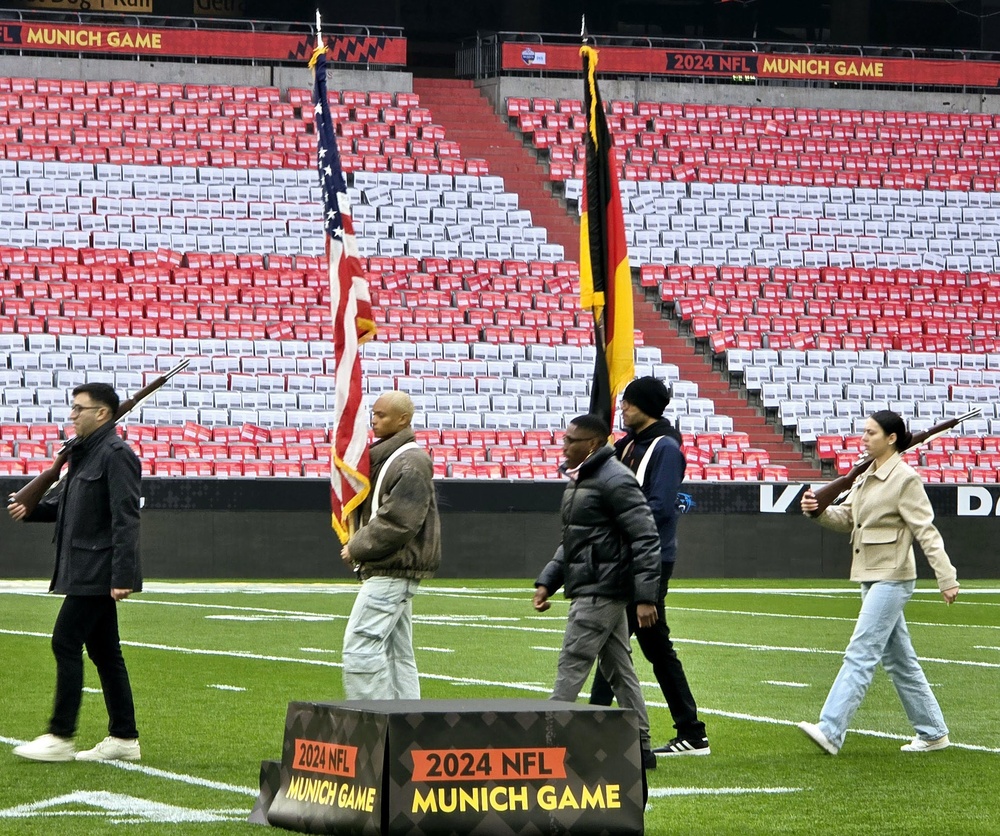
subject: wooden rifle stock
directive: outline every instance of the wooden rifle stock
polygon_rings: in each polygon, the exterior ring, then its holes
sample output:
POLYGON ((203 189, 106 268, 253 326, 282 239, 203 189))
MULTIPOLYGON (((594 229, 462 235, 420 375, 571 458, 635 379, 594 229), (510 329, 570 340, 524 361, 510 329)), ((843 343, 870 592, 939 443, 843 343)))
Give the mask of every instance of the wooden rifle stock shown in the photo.
MULTIPOLYGON (((25 507, 29 516, 33 512, 44 495, 59 479, 60 473, 76 440, 75 436, 66 441, 60 449, 52 465, 33 479, 10 498, 7 505, 20 504, 25 507)), ((120 403, 114 419, 115 424, 152 395, 172 377, 189 365, 189 359, 184 359, 173 368, 153 381, 131 397, 120 403)))
MULTIPOLYGON (((850 489, 859 476, 871 466, 874 460, 870 457, 865 457, 856 463, 848 473, 840 476, 824 486, 813 491, 814 496, 818 504, 817 510, 808 514, 816 518, 841 495, 850 489)), ((914 433, 908 450, 925 443, 947 432, 962 422, 981 413, 980 408, 975 408, 964 414, 937 424, 925 431, 914 433)))

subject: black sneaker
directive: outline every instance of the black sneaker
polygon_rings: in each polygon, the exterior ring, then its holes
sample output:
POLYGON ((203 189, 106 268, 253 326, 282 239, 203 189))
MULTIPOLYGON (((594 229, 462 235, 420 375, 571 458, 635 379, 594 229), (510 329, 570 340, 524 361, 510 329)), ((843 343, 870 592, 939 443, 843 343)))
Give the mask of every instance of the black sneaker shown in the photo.
POLYGON ((642 766, 644 770, 652 770, 657 768, 657 761, 655 753, 648 749, 643 749, 641 752, 642 766))
POLYGON ((710 754, 709 742, 707 737, 699 739, 691 739, 675 738, 663 746, 653 749, 653 752, 657 755, 673 756, 678 755, 692 755, 701 756, 710 754))

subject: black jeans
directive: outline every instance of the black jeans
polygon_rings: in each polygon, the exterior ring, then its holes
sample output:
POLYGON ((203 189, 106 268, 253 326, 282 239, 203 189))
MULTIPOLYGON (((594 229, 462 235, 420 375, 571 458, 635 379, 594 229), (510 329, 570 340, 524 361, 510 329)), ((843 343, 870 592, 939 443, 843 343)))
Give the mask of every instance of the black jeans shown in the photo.
POLYGON ((133 699, 127 670, 121 653, 116 604, 109 591, 107 596, 66 596, 53 629, 52 646, 57 665, 56 688, 53 712, 49 727, 50 734, 68 738, 74 737, 81 703, 84 678, 82 651, 84 647, 97 669, 109 718, 109 735, 126 739, 138 738, 135 720, 133 699))
MULTIPOLYGON (((684 739, 700 739, 706 736, 704 723, 698 719, 697 708, 682 666, 670 639, 670 632, 665 615, 664 601, 674 566, 673 562, 663 562, 661 566, 661 577, 656 607, 658 618, 656 625, 646 628, 638 627, 635 604, 630 604, 627 611, 630 634, 634 634, 644 655, 652 664, 654 674, 670 710, 678 737, 684 739)), ((593 683, 590 704, 610 705, 614 697, 612 689, 598 667, 593 683)))

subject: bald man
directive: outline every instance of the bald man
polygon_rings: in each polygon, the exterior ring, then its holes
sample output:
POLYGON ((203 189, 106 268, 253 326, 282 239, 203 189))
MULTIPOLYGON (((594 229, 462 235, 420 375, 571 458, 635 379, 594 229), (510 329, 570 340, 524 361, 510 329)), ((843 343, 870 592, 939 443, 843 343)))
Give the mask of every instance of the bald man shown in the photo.
POLYGON ((379 396, 372 409, 371 425, 376 439, 370 447, 372 489, 358 512, 356 532, 342 550, 342 560, 357 572, 362 582, 346 628, 343 651, 343 681, 346 699, 420 699, 420 686, 412 645, 412 600, 422 579, 432 577, 441 560, 440 526, 430 456, 416 444, 411 424, 415 407, 407 393, 392 391, 379 396))

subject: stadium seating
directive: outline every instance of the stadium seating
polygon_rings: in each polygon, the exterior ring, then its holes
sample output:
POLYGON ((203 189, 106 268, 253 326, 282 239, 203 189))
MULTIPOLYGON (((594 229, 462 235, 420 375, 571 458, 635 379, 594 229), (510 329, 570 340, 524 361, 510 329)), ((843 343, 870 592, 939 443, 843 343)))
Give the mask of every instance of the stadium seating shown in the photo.
MULTIPOLYGON (((151 475, 281 476, 326 474, 330 468, 325 429, 332 421, 333 387, 326 265, 316 182, 310 91, 224 86, 0 79, 0 326, 0 369, 5 383, 0 401, 0 472, 33 473, 45 466, 68 428, 68 389, 84 380, 104 380, 132 392, 184 355, 192 364, 135 417, 125 431, 151 475)), ((480 478, 553 478, 561 453, 557 434, 570 414, 585 410, 594 349, 571 286, 577 271, 481 160, 465 160, 413 94, 331 92, 363 266, 369 271, 380 339, 363 347, 366 388, 373 393, 396 385, 409 391, 418 405, 421 432, 442 433, 437 475, 480 478), (498 442, 462 444, 450 434, 497 434, 498 442)), ((697 392, 673 403, 679 423, 732 429, 697 392)), ((677 368, 661 364, 658 350, 639 348, 638 370, 676 380, 677 368)))
MULTIPOLYGON (((754 401, 841 471, 856 457, 854 447, 865 416, 878 407, 896 409, 918 430, 978 406, 983 416, 960 425, 958 442, 982 439, 989 446, 1000 432, 995 409, 1000 358, 995 309, 1000 281, 998 164, 990 143, 1000 137, 1000 125, 992 114, 943 114, 611 101, 606 109, 618 156, 625 224, 632 261, 640 266, 640 282, 678 317, 686 331, 718 355, 754 401)), ((551 180, 563 184, 568 200, 580 199, 583 121, 578 100, 518 99, 508 101, 508 118, 549 161, 551 180)), ((912 455, 927 480, 996 481, 986 459, 912 455)), ((726 476, 714 462, 712 476, 726 476)))
MULTIPOLYGON (((315 143, 308 90, 121 82, 0 81, 0 376, 0 472, 38 469, 64 434, 67 387, 83 379, 104 379, 130 391, 180 355, 192 357, 192 367, 136 417, 134 443, 154 475, 315 475, 329 466, 323 459, 333 395, 326 267, 313 156, 315 143)), ((1000 199, 991 147, 1000 132, 992 116, 610 102, 607 107, 622 160, 622 193, 630 252, 643 284, 724 361, 754 399, 833 466, 844 467, 862 414, 881 403, 900 409, 917 428, 979 405, 983 418, 963 424, 962 439, 997 434, 997 277, 1000 273, 1000 199)), ((552 478, 566 414, 585 410, 592 359, 591 331, 572 291, 577 269, 483 161, 466 159, 414 94, 332 92, 362 262, 368 271, 381 339, 363 347, 366 385, 371 392, 398 385, 417 401, 421 431, 442 433, 435 471, 443 477, 552 478)), ((686 434, 691 478, 782 478, 781 469, 739 440, 732 423, 639 337, 637 369, 676 383, 671 415, 686 434)), ((580 102, 528 99, 507 102, 510 117, 549 159, 551 175, 571 201, 579 197, 580 102)), ((992 460, 987 448, 919 461, 926 478, 989 479, 992 460)))

